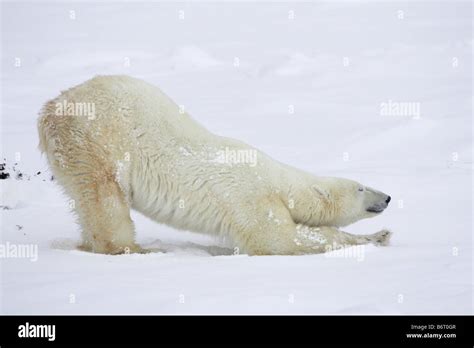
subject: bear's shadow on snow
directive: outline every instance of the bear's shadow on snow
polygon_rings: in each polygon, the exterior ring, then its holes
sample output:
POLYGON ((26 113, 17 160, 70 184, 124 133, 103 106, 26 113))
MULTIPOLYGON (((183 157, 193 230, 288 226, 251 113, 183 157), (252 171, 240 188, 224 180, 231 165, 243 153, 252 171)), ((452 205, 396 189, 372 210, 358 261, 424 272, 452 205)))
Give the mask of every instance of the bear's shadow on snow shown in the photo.
POLYGON ((149 252, 170 253, 185 253, 189 255, 199 255, 216 256, 220 256, 233 255, 234 251, 233 249, 215 245, 204 245, 192 242, 179 242, 167 243, 160 240, 156 240, 150 243, 142 243, 141 246, 149 252))
MULTIPOLYGON (((229 256, 235 254, 233 249, 215 245, 206 245, 190 242, 181 242, 167 243, 160 240, 155 240, 151 242, 142 243, 141 246, 146 250, 147 254, 158 253, 184 253, 188 255, 205 256, 229 256)), ((64 250, 66 251, 71 250, 83 252, 91 255, 92 253, 80 249, 80 241, 69 239, 57 239, 52 241, 50 245, 52 249, 59 250, 64 250)))

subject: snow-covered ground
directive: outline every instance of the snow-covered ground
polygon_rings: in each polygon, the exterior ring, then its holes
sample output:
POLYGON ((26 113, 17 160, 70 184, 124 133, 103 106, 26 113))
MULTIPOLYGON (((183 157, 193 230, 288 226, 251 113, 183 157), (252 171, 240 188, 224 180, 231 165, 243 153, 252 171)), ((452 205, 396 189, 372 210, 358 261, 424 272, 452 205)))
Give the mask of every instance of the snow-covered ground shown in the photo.
POLYGON ((1 8, 1 157, 24 173, 23 180, 8 179, 0 181, 2 205, 12 208, 1 210, 1 251, 31 245, 32 258, 1 257, 1 314, 80 313, 107 314, 240 313, 368 314, 387 313, 473 313, 472 215, 472 4, 468 1, 424 2, 235 2, 139 3, 121 2, 83 3, 3 2, 1 8), (395 233, 390 247, 352 249, 345 255, 325 255, 252 257, 234 254, 206 236, 177 231, 134 214, 139 243, 157 252, 143 255, 105 256, 78 251, 79 233, 66 198, 56 184, 49 180, 47 165, 37 149, 36 116, 43 103, 63 90, 99 74, 129 74, 156 84, 213 132, 244 140, 282 161, 317 174, 347 177, 387 192, 394 198, 390 206, 381 216, 346 227, 347 232, 372 233, 386 226, 395 233), (396 112, 399 107, 409 107, 401 114, 396 112))

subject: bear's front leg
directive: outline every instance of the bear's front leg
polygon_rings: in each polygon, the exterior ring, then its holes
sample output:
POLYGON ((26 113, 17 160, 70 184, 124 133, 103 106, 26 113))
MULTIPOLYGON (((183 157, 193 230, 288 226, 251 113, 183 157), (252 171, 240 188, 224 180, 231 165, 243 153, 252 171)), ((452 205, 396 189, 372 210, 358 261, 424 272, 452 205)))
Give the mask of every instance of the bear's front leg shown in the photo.
POLYGON ((355 235, 342 231, 335 227, 326 226, 316 227, 312 227, 295 223, 285 206, 272 204, 258 211, 258 218, 255 224, 244 226, 234 234, 234 239, 244 251, 251 255, 294 255, 323 253, 338 248, 371 243, 377 245, 388 245, 391 235, 391 231, 385 230, 369 235, 355 235))
POLYGON ((345 247, 349 247, 355 245, 373 244, 379 246, 384 246, 388 245, 392 234, 393 233, 385 229, 376 233, 368 235, 358 235, 349 233, 342 231, 335 227, 322 226, 320 227, 312 227, 301 225, 297 225, 296 229, 298 237, 297 238, 300 243, 309 245, 311 247, 316 242, 324 248, 324 252, 345 247))

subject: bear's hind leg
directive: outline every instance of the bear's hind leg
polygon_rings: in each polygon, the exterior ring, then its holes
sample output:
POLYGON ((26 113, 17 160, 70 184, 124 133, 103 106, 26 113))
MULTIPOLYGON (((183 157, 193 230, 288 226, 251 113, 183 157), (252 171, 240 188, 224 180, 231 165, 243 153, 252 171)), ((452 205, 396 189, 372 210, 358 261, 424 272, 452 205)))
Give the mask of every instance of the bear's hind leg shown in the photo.
POLYGON ((130 208, 125 194, 116 180, 112 170, 107 170, 104 165, 93 166, 96 162, 86 161, 76 165, 70 162, 67 168, 62 168, 53 162, 52 169, 58 181, 64 188, 66 192, 73 200, 73 207, 82 230, 82 245, 80 249, 97 253, 110 254, 144 252, 135 242, 134 224, 130 216, 130 208))
POLYGON ((130 209, 125 197, 118 184, 113 181, 102 182, 96 186, 94 192, 84 193, 79 199, 78 205, 76 209, 79 217, 79 221, 83 229, 83 242, 85 248, 89 247, 94 253, 115 254, 142 252, 142 250, 134 241, 135 237, 134 226, 130 216, 130 209))

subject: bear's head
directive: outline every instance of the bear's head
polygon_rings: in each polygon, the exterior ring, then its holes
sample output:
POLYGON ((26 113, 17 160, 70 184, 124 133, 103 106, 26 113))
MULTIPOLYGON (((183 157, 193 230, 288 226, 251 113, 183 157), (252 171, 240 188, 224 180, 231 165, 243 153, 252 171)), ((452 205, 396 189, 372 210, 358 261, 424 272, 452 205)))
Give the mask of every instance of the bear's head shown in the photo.
POLYGON ((311 215, 311 219, 314 224, 340 227, 348 225, 362 219, 373 217, 383 212, 388 205, 391 199, 389 195, 351 180, 340 178, 320 178, 315 179, 311 186, 312 196, 317 204, 310 204, 314 210, 311 215))

